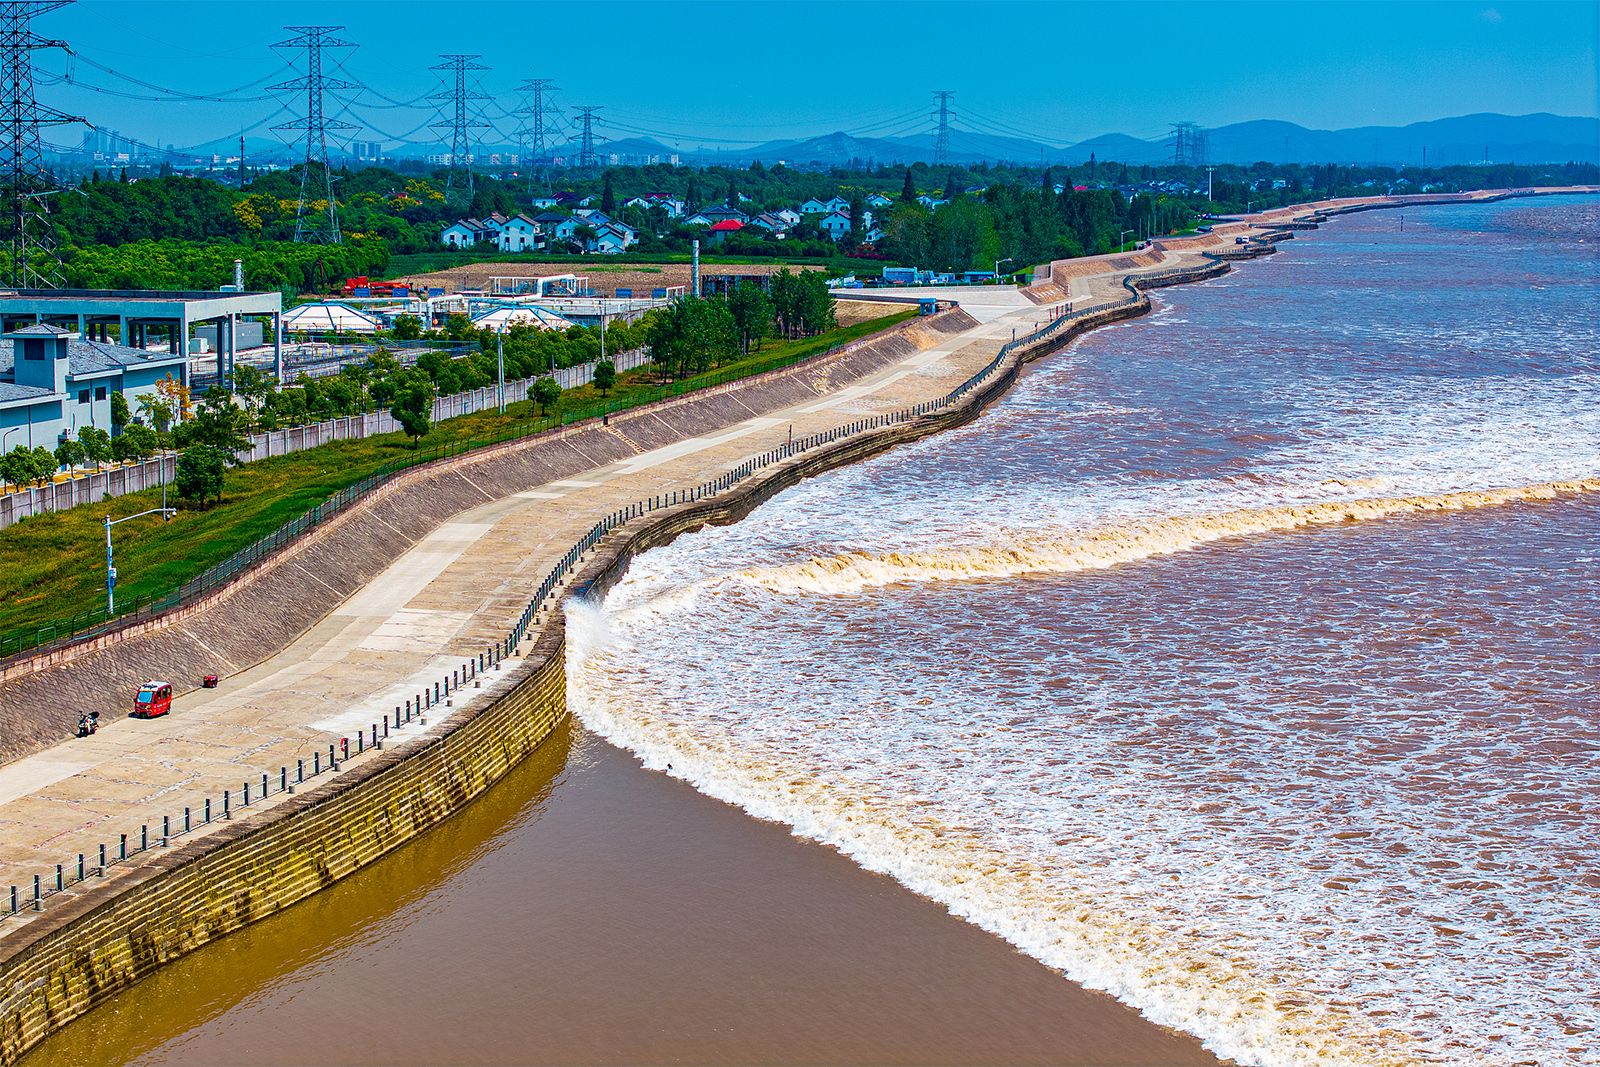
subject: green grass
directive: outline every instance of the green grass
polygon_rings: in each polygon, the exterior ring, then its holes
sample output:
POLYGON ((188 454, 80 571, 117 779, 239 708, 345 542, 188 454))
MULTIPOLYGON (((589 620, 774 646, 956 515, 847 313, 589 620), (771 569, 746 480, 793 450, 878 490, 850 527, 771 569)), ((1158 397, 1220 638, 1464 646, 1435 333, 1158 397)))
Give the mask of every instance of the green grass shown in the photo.
MULTIPOLYGON (((416 452, 403 434, 388 434, 330 444, 233 468, 225 476, 223 501, 202 511, 170 499, 181 510, 170 523, 155 515, 116 525, 112 530, 119 576, 116 599, 124 612, 140 597, 158 595, 183 584, 339 492, 392 463, 424 459, 434 452, 456 451, 514 437, 712 385, 803 359, 914 317, 915 310, 906 310, 800 341, 771 343, 744 359, 680 382, 662 385, 648 366, 624 373, 605 399, 591 384, 565 393, 544 417, 527 401, 509 405, 506 414, 481 412, 438 422, 416 452)), ((159 488, 29 518, 0 531, 0 636, 0 656, 16 650, 16 630, 30 630, 20 647, 32 647, 37 627, 105 607, 104 519, 133 515, 162 505, 159 488)), ((101 620, 93 618, 65 628, 63 634, 101 620)))

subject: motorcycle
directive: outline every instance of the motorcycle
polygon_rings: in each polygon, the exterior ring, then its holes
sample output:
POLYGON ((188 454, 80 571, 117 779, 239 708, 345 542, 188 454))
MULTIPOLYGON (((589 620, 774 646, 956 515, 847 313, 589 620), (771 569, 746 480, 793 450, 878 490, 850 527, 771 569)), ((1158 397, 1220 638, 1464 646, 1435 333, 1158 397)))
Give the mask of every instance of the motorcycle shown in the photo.
POLYGON ((99 712, 92 712, 87 715, 81 716, 78 726, 77 736, 81 738, 91 736, 97 732, 99 712))

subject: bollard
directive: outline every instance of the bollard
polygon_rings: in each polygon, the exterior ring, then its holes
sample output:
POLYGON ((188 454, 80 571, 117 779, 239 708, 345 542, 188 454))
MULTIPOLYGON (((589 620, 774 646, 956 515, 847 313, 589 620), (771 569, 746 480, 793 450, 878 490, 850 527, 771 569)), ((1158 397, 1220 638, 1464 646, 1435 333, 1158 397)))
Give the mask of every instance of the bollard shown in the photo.
POLYGON ((204 823, 209 824, 212 820, 212 811, 211 798, 206 797, 204 807, 204 823))
POLYGON ((106 845, 102 844, 99 847, 99 862, 98 869, 101 875, 103 876, 107 864, 106 849, 106 845))
POLYGON ((162 821, 162 828, 161 845, 163 848, 168 847, 170 835, 170 816, 163 814, 162 821))
POLYGON ((297 759, 297 775, 296 782, 304 782, 304 763, 303 759, 297 759))
POLYGON ((365 744, 365 731, 358 731, 356 736, 357 744, 357 755, 361 754, 364 750, 365 744))
POLYGON ((85 878, 85 859, 84 854, 78 854, 78 870, 77 881, 82 882, 85 878))
POLYGON ((222 814, 224 819, 231 819, 230 791, 226 789, 223 792, 223 810, 222 814))
POLYGON ((329 746, 329 758, 328 762, 330 770, 338 770, 335 755, 335 746, 331 743, 329 746))
POLYGON ((246 782, 243 785, 243 797, 242 806, 249 806, 250 802, 250 783, 246 782))
POLYGON ((140 851, 148 850, 148 824, 142 824, 141 828, 140 851))
POLYGON ((63 864, 56 864, 55 888, 58 893, 64 890, 63 864))
POLYGON ((18 888, 14 885, 10 887, 10 910, 12 914, 17 914, 19 909, 18 906, 18 888))
POLYGON ((126 860, 127 856, 127 834, 120 835, 119 854, 119 860, 126 860))
MULTIPOLYGON (((383 724, 384 729, 383 736, 386 739, 389 735, 389 724, 386 717, 383 724)), ((397 717, 395 725, 396 729, 399 729, 398 716, 397 717)))
POLYGON ((349 756, 348 737, 344 737, 339 741, 342 748, 342 755, 344 759, 348 760, 349 756))
POLYGON ((286 766, 280 766, 280 792, 286 792, 288 788, 287 771, 286 766))
POLYGON ((313 762, 313 777, 319 774, 321 770, 320 763, 320 752, 314 753, 313 762))
POLYGON ((435 704, 440 698, 440 683, 436 682, 434 685, 432 699, 435 704))
POLYGON ((188 833, 192 831, 191 812, 191 808, 186 806, 184 809, 184 832, 188 833))
POLYGON ((264 773, 262 777, 261 796, 263 800, 268 796, 268 776, 264 773))
POLYGON ((33 896, 33 910, 37 911, 42 910, 41 901, 42 897, 40 876, 36 874, 34 877, 33 896))
POLYGON ((408 698, 405 705, 406 717, 407 721, 409 721, 411 713, 411 702, 408 698))

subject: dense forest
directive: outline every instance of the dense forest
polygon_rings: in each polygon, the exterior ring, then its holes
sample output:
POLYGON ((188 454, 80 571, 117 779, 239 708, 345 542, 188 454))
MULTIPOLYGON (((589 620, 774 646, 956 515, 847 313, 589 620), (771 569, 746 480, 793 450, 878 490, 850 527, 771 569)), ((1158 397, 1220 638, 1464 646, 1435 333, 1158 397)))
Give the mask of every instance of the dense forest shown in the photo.
POLYGON ((814 261, 847 268, 851 256, 868 275, 887 262, 945 271, 1026 267, 1051 259, 1108 251, 1132 239, 1183 231, 1200 217, 1335 196, 1597 182, 1595 165, 1406 168, 1312 165, 1130 166, 1091 160, 1081 166, 1040 168, 1005 164, 936 168, 922 164, 805 170, 757 162, 748 167, 615 167, 591 174, 559 173, 537 182, 511 172, 478 174, 471 202, 447 203, 442 172, 416 177, 381 167, 336 170, 337 212, 345 243, 332 247, 292 243, 300 190, 299 169, 257 174, 239 188, 206 178, 166 174, 90 173, 55 203, 53 216, 67 284, 84 287, 212 288, 231 280, 233 259, 243 260, 249 288, 283 290, 287 296, 335 288, 346 276, 384 274, 392 255, 438 251, 441 227, 463 217, 538 211, 532 199, 554 193, 595 197, 640 233, 634 258, 682 256, 704 231, 624 202, 650 193, 677 196, 694 208, 733 202, 748 214, 795 206, 807 198, 845 198, 861 225, 835 245, 809 217, 783 242, 751 226, 714 250, 725 256, 814 261), (895 202, 871 214, 883 237, 867 242, 867 197, 885 195, 895 202), (918 195, 946 202, 931 209, 915 201, 918 195))

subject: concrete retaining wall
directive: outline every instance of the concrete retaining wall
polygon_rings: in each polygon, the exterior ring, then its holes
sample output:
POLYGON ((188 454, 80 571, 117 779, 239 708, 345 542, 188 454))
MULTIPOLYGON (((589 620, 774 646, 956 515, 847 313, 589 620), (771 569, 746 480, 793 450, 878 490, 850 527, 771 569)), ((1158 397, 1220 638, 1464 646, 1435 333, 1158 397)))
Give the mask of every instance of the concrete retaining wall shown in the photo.
MULTIPOLYGON (((511 668, 504 695, 425 736, 361 761, 319 786, 181 847, 146 851, 119 866, 123 876, 75 895, 0 943, 0 1064, 12 1064, 38 1041, 166 962, 296 902, 374 861, 462 808, 529 754, 565 720, 565 623, 559 611, 545 622, 526 658, 511 668)), ((772 496, 802 479, 971 420, 1010 387, 1025 362, 1059 349, 1088 329, 1146 313, 1150 302, 1143 298, 1084 318, 1030 348, 1019 350, 954 405, 929 415, 852 437, 761 470, 719 497, 665 510, 603 539, 571 588, 579 594, 600 594, 624 572, 633 555, 704 525, 732 523, 772 496)), ((882 368, 936 337, 968 328, 972 320, 957 311, 963 321, 907 323, 926 334, 897 334, 801 369, 813 380, 787 374, 762 384, 768 392, 706 398, 725 403, 773 402, 821 378, 882 368)), ((443 492, 466 507, 481 501, 461 489, 458 469, 447 465, 383 496, 382 503, 337 525, 356 535, 418 490, 443 492)), ((510 446, 474 463, 474 483, 493 473, 516 479, 515 469, 493 465, 526 463, 529 447, 510 446)), ((288 566, 273 568, 215 609, 248 605, 256 613, 271 605, 270 574, 288 566)), ((401 547, 394 544, 322 537, 317 548, 325 552, 401 547)), ((684 397, 676 405, 696 421, 708 414, 684 397)), ((640 412, 635 420, 661 417, 658 412, 640 412)), ((305 555, 304 543, 285 555, 305 555)))
POLYGON ((907 322, 814 360, 616 414, 607 428, 593 420, 413 469, 384 485, 370 497, 196 603, 86 640, 14 659, 0 671, 0 760, 15 760, 70 736, 81 714, 111 706, 130 706, 139 685, 148 677, 171 678, 179 694, 195 688, 203 674, 232 675, 273 656, 303 634, 444 521, 466 509, 827 393, 977 324, 958 310, 907 322))
MULTIPOLYGON (((41 486, 0 495, 0 530, 29 516, 65 509, 155 487, 174 481, 177 456, 172 455, 41 486)), ((401 430, 388 410, 332 419, 253 435, 251 451, 239 453, 248 462, 317 447, 336 440, 359 439, 401 430)), ((489 409, 498 405, 497 390, 491 386, 435 399, 432 418, 433 422, 489 409)), ((593 380, 593 362, 554 371, 553 376, 563 390, 578 388, 593 380)), ((641 348, 617 354, 613 361, 620 373, 649 363, 648 349, 641 348)), ((505 401, 509 404, 527 400, 536 377, 506 382, 505 401)))

